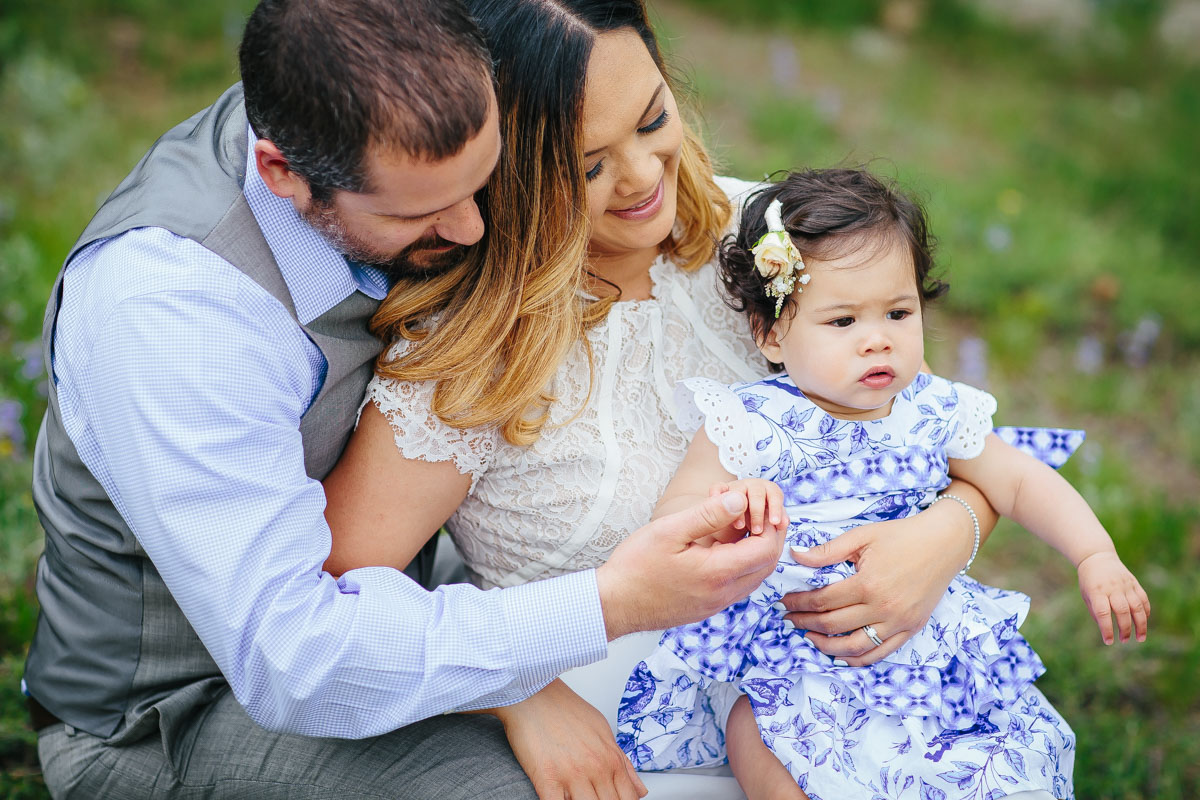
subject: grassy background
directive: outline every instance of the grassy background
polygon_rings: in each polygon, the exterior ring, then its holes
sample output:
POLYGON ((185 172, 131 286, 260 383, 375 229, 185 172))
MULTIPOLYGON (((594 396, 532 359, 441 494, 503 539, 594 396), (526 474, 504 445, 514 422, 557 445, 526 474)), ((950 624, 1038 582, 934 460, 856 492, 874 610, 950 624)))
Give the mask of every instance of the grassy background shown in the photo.
MULTIPOLYGON (((1104 648, 1080 600, 1069 564, 1013 525, 1002 524, 977 564, 979 578, 1030 593, 1035 607, 1023 629, 1050 669, 1039 684, 1080 735, 1075 782, 1079 798, 1194 798, 1200 796, 1200 603, 1187 580, 1200 566, 1200 252, 1200 173, 1195 170, 1200 113, 1200 71, 1188 57, 1200 51, 1200 13, 1195 2, 1156 0, 1046 0, 1000 3, 989 0, 754 0, 651 0, 665 42, 703 114, 701 122, 726 171, 746 178, 793 166, 867 162, 920 194, 929 205, 952 292, 933 314, 928 359, 942 373, 984 385, 1000 399, 999 421, 1086 427, 1089 441, 1064 472, 1087 497, 1152 596, 1151 640, 1142 645, 1104 648)), ((31 577, 41 538, 29 494, 30 448, 44 404, 44 370, 37 345, 43 304, 59 262, 97 204, 163 129, 202 107, 235 78, 233 53, 250 0, 169 3, 161 0, 7 0, 0 22, 0 355, 0 797, 44 797, 17 684, 36 613, 31 577)))

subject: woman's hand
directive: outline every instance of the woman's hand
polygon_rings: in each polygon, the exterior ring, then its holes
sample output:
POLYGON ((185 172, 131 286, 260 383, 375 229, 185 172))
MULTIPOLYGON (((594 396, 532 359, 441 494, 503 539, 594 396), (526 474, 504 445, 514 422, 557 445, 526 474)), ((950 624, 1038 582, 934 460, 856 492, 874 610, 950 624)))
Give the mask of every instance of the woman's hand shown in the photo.
POLYGON ((628 758, 618 746, 605 717, 560 680, 556 680, 522 703, 491 710, 502 722, 512 750, 531 781, 540 800, 632 800, 645 796, 647 791, 628 758))
MULTIPOLYGON (((924 626, 955 575, 965 566, 973 548, 973 524, 965 509, 956 502, 937 503, 914 517, 864 525, 806 552, 792 551, 798 563, 815 568, 843 561, 855 563, 857 575, 817 590, 787 595, 781 600, 790 613, 785 617, 802 629, 819 650, 852 666, 873 664, 896 650, 924 626), (870 626, 883 644, 877 646, 862 627, 870 626)), ((979 516, 982 539, 995 526, 995 514, 979 492, 966 483, 954 482, 948 490, 965 499, 979 516)))

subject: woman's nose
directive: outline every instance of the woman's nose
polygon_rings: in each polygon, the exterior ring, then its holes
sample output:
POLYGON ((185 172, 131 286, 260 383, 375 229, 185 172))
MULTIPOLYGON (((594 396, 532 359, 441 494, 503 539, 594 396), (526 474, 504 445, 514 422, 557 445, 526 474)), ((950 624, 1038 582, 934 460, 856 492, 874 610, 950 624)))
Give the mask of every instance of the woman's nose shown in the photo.
POLYGON ((616 186, 616 192, 622 196, 637 199, 643 198, 655 189, 662 176, 663 164, 652 149, 648 148, 631 154, 622 160, 620 176, 616 186))

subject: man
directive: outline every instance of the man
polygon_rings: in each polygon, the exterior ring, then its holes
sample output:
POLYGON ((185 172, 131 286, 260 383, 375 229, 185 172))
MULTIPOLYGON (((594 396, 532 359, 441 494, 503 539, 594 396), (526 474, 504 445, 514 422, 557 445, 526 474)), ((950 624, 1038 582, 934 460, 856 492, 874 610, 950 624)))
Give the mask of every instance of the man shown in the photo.
MULTIPOLYGON (((55 797, 532 797, 495 717, 444 713, 500 706, 525 699, 566 669, 598 659, 615 636, 704 617, 748 592, 773 565, 782 541, 768 535, 714 548, 693 546, 694 539, 726 526, 742 509, 715 499, 694 514, 669 518, 635 532, 602 569, 486 594, 464 585, 426 591, 400 572, 383 568, 353 570, 337 581, 320 568, 330 549, 321 484, 346 442, 379 345, 365 327, 393 272, 435 272, 483 233, 475 197, 497 160, 500 145, 488 55, 476 29, 456 2, 444 0, 263 0, 249 19, 240 53, 242 81, 204 111, 164 135, 98 212, 67 259, 48 306, 43 339, 54 380, 36 451, 34 494, 47 539, 36 582, 42 613, 25 672, 46 781, 55 797)), ((413 571, 427 576, 428 552, 413 571)))

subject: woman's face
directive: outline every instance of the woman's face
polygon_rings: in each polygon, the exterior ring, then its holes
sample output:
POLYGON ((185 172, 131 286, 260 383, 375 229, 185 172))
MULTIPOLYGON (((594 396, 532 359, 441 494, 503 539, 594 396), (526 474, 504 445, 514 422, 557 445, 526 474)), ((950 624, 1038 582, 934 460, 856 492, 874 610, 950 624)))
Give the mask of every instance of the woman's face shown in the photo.
POLYGON ((588 64, 583 111, 583 135, 589 211, 592 228, 589 249, 594 258, 622 258, 645 250, 656 254, 659 246, 669 235, 675 222, 677 179, 683 133, 675 99, 641 38, 630 28, 598 34, 588 64))

